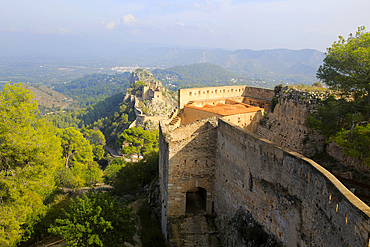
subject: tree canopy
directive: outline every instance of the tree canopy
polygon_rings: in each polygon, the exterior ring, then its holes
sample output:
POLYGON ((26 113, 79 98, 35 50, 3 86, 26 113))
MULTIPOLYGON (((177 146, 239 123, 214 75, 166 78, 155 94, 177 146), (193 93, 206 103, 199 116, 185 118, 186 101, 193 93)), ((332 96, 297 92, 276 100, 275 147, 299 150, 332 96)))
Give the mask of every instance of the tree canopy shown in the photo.
POLYGON ((141 193, 145 191, 145 187, 149 185, 153 180, 158 177, 158 165, 159 159, 158 152, 152 152, 145 155, 143 159, 142 159, 137 162, 129 162, 125 164, 117 160, 116 165, 121 165, 120 169, 113 168, 116 170, 112 171, 109 178, 108 176, 109 181, 114 188, 114 193, 118 195, 122 195, 127 194, 135 195, 137 193, 141 193))
POLYGON ((355 35, 350 34, 347 40, 340 36, 338 41, 334 42, 327 50, 323 65, 318 68, 317 77, 333 89, 335 89, 335 94, 326 99, 316 112, 310 114, 307 118, 307 122, 308 126, 316 129, 327 138, 329 142, 334 141, 343 148, 344 153, 352 157, 357 157, 370 167, 370 143, 369 139, 370 135, 370 126, 369 122, 370 118, 370 33, 365 31, 365 27, 359 27, 355 35))
POLYGON ((38 217, 43 214, 46 209, 44 201, 52 192, 54 188, 54 172, 57 168, 62 166, 62 150, 60 140, 56 135, 54 127, 45 121, 36 118, 37 108, 37 104, 33 99, 33 94, 20 85, 10 85, 8 83, 0 94, 0 114, 2 121, 0 121, 0 232, 0 246, 14 246, 22 239, 27 238, 33 225, 38 221, 38 217))
POLYGON ((90 143, 91 144, 94 156, 94 160, 99 160, 103 158, 104 156, 104 151, 103 146, 107 143, 103 134, 100 130, 96 130, 83 128, 82 131, 82 132, 84 136, 90 143))
POLYGON ((134 153, 143 155, 148 154, 154 151, 158 151, 158 130, 151 130, 153 131, 145 130, 140 127, 134 127, 125 130, 119 137, 120 141, 122 145, 122 154, 130 154, 134 153))
POLYGON ((367 118, 370 118, 370 33, 365 31, 365 27, 361 25, 355 35, 352 34, 346 39, 340 36, 338 41, 334 42, 332 46, 328 48, 325 54, 324 63, 319 68, 317 72, 317 77, 322 80, 325 84, 346 94, 350 94, 357 99, 360 99, 366 96, 366 104, 367 118))
MULTIPOLYGON (((57 133, 61 140, 61 145, 63 149, 63 155, 64 167, 59 169, 56 174, 57 176, 58 182, 62 187, 77 188, 81 187, 84 185, 89 185, 93 184, 102 180, 102 173, 97 163, 93 159, 94 156, 93 151, 93 147, 90 143, 91 140, 86 140, 80 131, 74 128, 70 127, 65 129, 58 129, 57 133)), ((96 139, 96 143, 104 141, 103 140, 98 133, 98 138, 96 139)))
POLYGON ((71 200, 71 203, 65 211, 64 216, 56 220, 56 225, 50 227, 49 231, 64 238, 69 246, 89 247, 106 246, 110 247, 117 246, 124 246, 126 241, 132 244, 136 243, 133 238, 136 230, 135 227, 135 222, 131 213, 131 209, 124 205, 120 205, 114 198, 106 194, 98 193, 99 194, 90 193, 89 196, 83 195, 81 198, 77 197, 76 200, 71 200))

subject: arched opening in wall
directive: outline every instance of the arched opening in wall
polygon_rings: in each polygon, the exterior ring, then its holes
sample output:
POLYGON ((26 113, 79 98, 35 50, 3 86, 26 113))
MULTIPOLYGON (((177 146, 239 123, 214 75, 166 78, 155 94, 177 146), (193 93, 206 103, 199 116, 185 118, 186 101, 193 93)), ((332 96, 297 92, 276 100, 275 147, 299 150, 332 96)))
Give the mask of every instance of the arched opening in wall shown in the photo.
POLYGON ((207 192, 204 188, 198 187, 194 187, 196 188, 189 189, 186 193, 186 213, 191 214, 204 214, 206 211, 206 206, 207 192))

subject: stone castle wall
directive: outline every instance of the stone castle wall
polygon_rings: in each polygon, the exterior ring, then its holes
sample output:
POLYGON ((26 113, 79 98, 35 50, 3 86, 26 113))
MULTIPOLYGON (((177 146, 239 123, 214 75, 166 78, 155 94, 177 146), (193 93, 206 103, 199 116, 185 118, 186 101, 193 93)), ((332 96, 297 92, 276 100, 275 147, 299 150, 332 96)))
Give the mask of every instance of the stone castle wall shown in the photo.
POLYGON ((253 99, 262 99, 266 101, 271 101, 274 96, 275 95, 274 90, 264 88, 252 87, 246 86, 244 91, 243 92, 242 96, 245 97, 253 99))
POLYGON ((169 152, 169 143, 166 139, 168 130, 165 126, 165 121, 162 120, 160 123, 159 132, 159 178, 160 184, 161 206, 161 224, 162 232, 167 240, 167 209, 168 188, 168 184, 169 152))
POLYGON ((162 230, 166 233, 163 226, 167 227, 166 218, 185 215, 186 209, 186 192, 194 188, 201 187, 207 191, 206 206, 206 212, 210 214, 212 212, 213 190, 213 179, 214 175, 216 140, 215 136, 217 135, 215 119, 213 124, 208 120, 202 120, 188 125, 182 126, 172 131, 165 128, 165 121, 161 121, 160 132, 160 174, 162 201, 162 230))
POLYGON ((239 126, 248 130, 252 131, 256 131, 259 121, 263 119, 263 111, 257 111, 238 114, 227 116, 222 116, 222 115, 204 111, 199 109, 195 109, 190 107, 185 106, 184 109, 184 113, 183 113, 185 117, 181 119, 181 125, 186 125, 194 122, 200 120, 209 118, 215 116, 217 120, 218 118, 222 118, 239 126))
POLYGON ((184 117, 181 118, 181 125, 186 125, 194 122, 198 120, 205 119, 210 117, 215 116, 218 118, 222 117, 222 115, 211 112, 207 112, 200 109, 196 109, 189 107, 185 106, 183 109, 183 113, 184 117))
POLYGON ((234 232, 234 235, 223 236, 223 246, 229 246, 237 241, 238 229, 230 230, 230 221, 239 210, 251 212, 255 220, 264 226, 267 231, 273 234, 286 246, 368 246, 370 226, 370 208, 349 191, 330 173, 313 161, 299 154, 280 147, 254 134, 225 121, 220 119, 218 124, 216 168, 214 182, 214 200, 220 232, 234 232))
POLYGON ((221 87, 209 87, 201 88, 179 89, 179 108, 181 109, 189 102, 199 100, 199 99, 208 100, 220 98, 236 98, 241 96, 248 97, 252 99, 263 99, 269 102, 274 96, 274 91, 269 89, 241 86, 225 86, 221 87))

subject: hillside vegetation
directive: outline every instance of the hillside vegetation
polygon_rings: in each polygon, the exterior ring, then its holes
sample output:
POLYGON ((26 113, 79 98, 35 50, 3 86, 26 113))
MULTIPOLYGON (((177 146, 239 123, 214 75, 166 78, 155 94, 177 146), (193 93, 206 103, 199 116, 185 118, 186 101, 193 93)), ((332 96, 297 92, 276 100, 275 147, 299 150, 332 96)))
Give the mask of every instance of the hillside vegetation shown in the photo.
POLYGON ((83 77, 74 80, 69 83, 61 84, 55 84, 52 88, 56 91, 71 97, 79 102, 78 105, 80 107, 85 107, 92 104, 96 103, 116 93, 125 91, 125 89, 129 87, 129 82, 131 74, 132 73, 126 72, 125 73, 112 75, 104 74, 96 74, 86 75, 83 77))
POLYGON ((69 188, 80 188, 84 186, 90 186, 102 180, 102 173, 97 162, 104 154, 102 147, 105 143, 104 137, 100 131, 84 129, 80 131, 75 128, 57 129, 44 119, 38 117, 37 104, 31 91, 25 89, 21 84, 15 85, 7 84, 0 94, 0 112, 2 120, 0 127, 0 196, 1 200, 0 207, 0 215, 5 216, 0 218, 0 246, 14 246, 22 240, 27 240, 34 231, 34 227, 49 210, 58 187, 69 188))
MULTIPOLYGON (((123 158, 117 158, 115 163, 111 164, 106 172, 102 170, 113 160, 104 153, 103 147, 106 143, 103 133, 94 127, 101 128, 112 144, 119 133, 128 128, 133 111, 131 102, 122 100, 122 93, 110 97, 88 108, 54 115, 48 115, 59 128, 55 127, 42 116, 38 115, 37 104, 31 91, 25 89, 21 84, 15 85, 7 84, 0 94, 0 110, 3 121, 0 125, 0 161, 0 214, 8 216, 0 218, 0 246, 18 246, 22 242, 22 246, 28 246, 52 234, 63 237, 65 242, 69 246, 123 246, 125 242, 136 243, 132 238, 137 230, 135 218, 126 204, 122 204, 122 196, 135 192, 129 198, 134 198, 139 193, 143 193, 158 175, 158 153, 152 152, 158 150, 158 131, 145 131, 140 128, 131 128, 120 135, 120 145, 124 142, 133 147, 125 149, 126 153, 137 152, 145 154, 144 159, 136 163, 127 163, 123 158), (75 194, 66 194, 62 190, 75 191, 84 186, 91 187, 103 181, 103 174, 106 181, 113 181, 115 196, 91 193, 87 196, 75 198, 75 194), (91 116, 90 121, 97 120, 85 128, 86 116, 91 116)), ((156 240, 162 238, 160 230, 156 229, 156 240)), ((140 232, 142 240, 148 239, 145 233, 140 232)), ((152 220, 148 215, 145 220, 146 224, 152 220)), ((144 216, 140 215, 140 221, 144 220, 144 216)))
POLYGON ((58 111, 66 108, 71 104, 76 103, 70 98, 43 85, 38 85, 40 86, 34 85, 32 86, 28 84, 23 84, 25 88, 32 91, 35 97, 35 99, 38 103, 40 113, 47 113, 53 111, 58 111))

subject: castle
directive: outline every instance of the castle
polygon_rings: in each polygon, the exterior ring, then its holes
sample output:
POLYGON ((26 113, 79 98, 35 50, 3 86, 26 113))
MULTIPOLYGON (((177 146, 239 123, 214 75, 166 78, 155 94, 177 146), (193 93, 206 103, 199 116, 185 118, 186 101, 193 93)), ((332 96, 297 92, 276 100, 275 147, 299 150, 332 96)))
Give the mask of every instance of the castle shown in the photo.
MULTIPOLYGON (((195 88, 179 90, 179 106, 170 119, 160 121, 159 154, 159 169, 161 196, 162 231, 166 237, 170 229, 168 222, 172 219, 190 214, 204 213, 217 216, 215 220, 223 246, 244 246, 243 218, 239 215, 247 215, 263 226, 265 231, 276 238, 284 246, 370 246, 370 208, 345 187, 330 173, 318 164, 297 152, 305 149, 301 145, 282 147, 256 134, 264 131, 257 127, 275 94, 273 90, 243 86, 227 86, 223 87, 195 88)), ((310 101, 301 104, 291 101, 279 102, 275 110, 284 121, 289 131, 286 135, 291 137, 295 135, 303 138, 304 127, 304 115, 301 111, 309 106, 310 101)))
POLYGON ((135 95, 136 97, 140 98, 141 101, 148 99, 161 100, 163 100, 163 96, 161 90, 162 89, 163 89, 162 83, 158 80, 154 79, 154 78, 151 72, 145 69, 138 69, 134 72, 132 72, 130 80, 130 85, 131 85, 138 81, 144 81, 146 85, 142 87, 137 91, 135 95))

